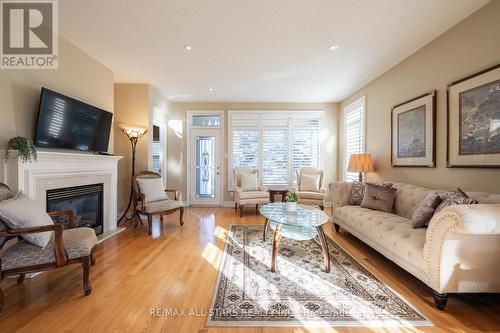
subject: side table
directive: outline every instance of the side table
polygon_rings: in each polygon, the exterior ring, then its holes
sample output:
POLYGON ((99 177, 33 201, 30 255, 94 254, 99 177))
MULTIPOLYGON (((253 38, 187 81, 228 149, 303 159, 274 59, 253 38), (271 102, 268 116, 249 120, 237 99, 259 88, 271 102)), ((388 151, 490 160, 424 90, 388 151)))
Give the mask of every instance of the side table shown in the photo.
POLYGON ((268 190, 270 194, 270 202, 273 203, 275 202, 275 195, 281 195, 282 197, 282 202, 284 202, 286 193, 289 191, 289 188, 285 186, 270 186, 269 185, 268 190))

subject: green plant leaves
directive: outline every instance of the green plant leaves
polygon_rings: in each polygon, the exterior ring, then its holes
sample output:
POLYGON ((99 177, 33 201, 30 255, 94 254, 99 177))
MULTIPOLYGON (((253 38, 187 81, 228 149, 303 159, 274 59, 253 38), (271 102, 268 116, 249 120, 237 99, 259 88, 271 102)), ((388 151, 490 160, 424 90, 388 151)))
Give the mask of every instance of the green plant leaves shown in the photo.
POLYGON ((297 192, 292 191, 288 191, 285 196, 285 202, 297 202, 299 198, 299 196, 297 192))
POLYGON ((20 158, 22 162, 29 162, 37 160, 37 152, 32 140, 28 138, 22 137, 14 137, 9 140, 7 149, 6 150, 6 158, 8 158, 8 154, 9 150, 18 150, 18 158, 20 158))

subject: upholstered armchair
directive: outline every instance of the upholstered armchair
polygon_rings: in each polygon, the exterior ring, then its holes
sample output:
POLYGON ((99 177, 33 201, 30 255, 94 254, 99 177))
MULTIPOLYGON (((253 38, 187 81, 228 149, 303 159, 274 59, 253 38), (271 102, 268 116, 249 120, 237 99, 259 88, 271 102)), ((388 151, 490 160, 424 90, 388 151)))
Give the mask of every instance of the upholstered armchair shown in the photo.
POLYGON ((161 175, 159 173, 148 171, 144 171, 135 174, 132 178, 133 186, 133 193, 134 215, 137 218, 141 225, 144 225, 140 215, 146 215, 148 219, 148 234, 152 235, 152 219, 154 215, 160 215, 160 221, 163 222, 163 216, 179 211, 179 219, 181 227, 184 224, 183 219, 184 206, 182 202, 177 200, 177 190, 173 189, 164 189, 164 193, 173 193, 173 200, 169 199, 166 195, 164 199, 151 201, 148 199, 146 191, 140 187, 139 180, 142 179, 161 179, 161 175))
POLYGON ((258 169, 245 167, 239 167, 234 169, 235 199, 235 211, 237 212, 239 207, 239 213, 240 217, 243 216, 243 210, 245 205, 255 205, 256 211, 258 210, 258 205, 267 204, 270 200, 270 196, 267 188, 261 185, 260 184, 260 178, 258 169), (245 180, 249 178, 249 182, 245 180))
POLYGON ((324 210, 326 193, 328 193, 324 187, 324 171, 320 169, 310 167, 300 168, 302 169, 297 170, 297 187, 294 189, 298 192, 299 198, 298 203, 302 204, 319 206, 321 210, 324 210))
MULTIPOLYGON (((64 230, 61 224, 11 229, 0 219, 0 280, 8 276, 18 275, 17 283, 22 284, 26 273, 31 273, 53 269, 71 264, 80 263, 83 269, 83 287, 85 295, 90 295, 92 290, 89 278, 90 266, 95 264, 94 253, 97 243, 97 239, 93 229, 85 227, 64 230), (45 249, 24 240, 23 235, 52 231, 53 233, 51 239, 45 249), (9 240, 16 240, 17 242, 3 249, 9 240)), ((47 213, 52 217, 68 217, 68 225, 74 225, 75 214, 72 210, 47 213)), ((7 200, 13 198, 13 194, 7 185, 0 183, 0 201, 7 200)), ((0 310, 3 305, 3 294, 0 287, 0 310)))

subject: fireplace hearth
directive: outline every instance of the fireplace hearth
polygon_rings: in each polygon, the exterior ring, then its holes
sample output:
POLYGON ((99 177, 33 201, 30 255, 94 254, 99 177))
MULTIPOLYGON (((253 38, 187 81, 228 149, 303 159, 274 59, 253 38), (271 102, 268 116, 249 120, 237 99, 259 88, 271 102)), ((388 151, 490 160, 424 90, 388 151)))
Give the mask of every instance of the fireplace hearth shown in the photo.
POLYGON ((103 183, 98 184, 70 187, 47 190, 47 211, 74 210, 75 216, 74 225, 69 225, 68 219, 64 217, 54 219, 54 222, 64 225, 64 229, 83 227, 89 227, 94 229, 96 235, 103 233, 103 183))

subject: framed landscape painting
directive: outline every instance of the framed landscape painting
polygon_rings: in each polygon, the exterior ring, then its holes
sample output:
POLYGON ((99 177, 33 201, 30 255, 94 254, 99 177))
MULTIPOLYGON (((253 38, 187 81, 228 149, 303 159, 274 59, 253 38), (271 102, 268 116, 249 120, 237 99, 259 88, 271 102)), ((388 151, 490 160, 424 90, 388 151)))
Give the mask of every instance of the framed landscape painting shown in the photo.
POLYGON ((391 162, 393 167, 435 167, 435 114, 436 92, 432 91, 397 105, 392 108, 391 115, 391 162))
POLYGON ((475 167, 496 168, 500 167, 500 64, 455 82, 448 86, 448 134, 447 157, 447 167, 475 167))

